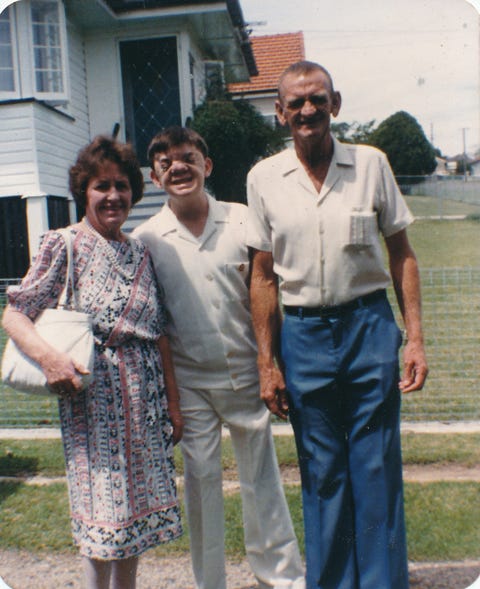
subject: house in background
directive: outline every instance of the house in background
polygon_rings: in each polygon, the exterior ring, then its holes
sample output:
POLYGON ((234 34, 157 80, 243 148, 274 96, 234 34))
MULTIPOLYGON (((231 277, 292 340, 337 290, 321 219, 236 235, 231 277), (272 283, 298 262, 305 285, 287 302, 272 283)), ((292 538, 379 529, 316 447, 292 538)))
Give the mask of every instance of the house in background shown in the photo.
POLYGON ((471 175, 475 177, 480 177, 480 159, 476 159, 472 160, 470 165, 471 169, 471 175))
MULTIPOLYGON (((226 82, 244 82, 257 73, 255 63, 239 0, 140 0, 19 0, 0 13, 0 278, 22 277, 37 249, 40 236, 48 229, 67 225, 77 219, 76 208, 68 192, 68 170, 79 150, 97 134, 116 134, 120 140, 132 141, 142 164, 146 166, 146 148, 151 137, 163 126, 184 123, 205 96, 209 65, 221 62, 226 82)), ((164 197, 153 190, 151 183, 143 200, 132 211, 127 230, 157 210, 164 197)))
POLYGON ((257 109, 272 125, 276 125, 275 106, 275 100, 277 96, 277 87, 279 78, 284 69, 293 63, 305 59, 304 39, 302 31, 293 33, 258 36, 252 36, 250 40, 252 44, 254 58, 258 71, 258 75, 246 82, 228 84, 228 90, 234 98, 243 98, 252 103, 257 109))

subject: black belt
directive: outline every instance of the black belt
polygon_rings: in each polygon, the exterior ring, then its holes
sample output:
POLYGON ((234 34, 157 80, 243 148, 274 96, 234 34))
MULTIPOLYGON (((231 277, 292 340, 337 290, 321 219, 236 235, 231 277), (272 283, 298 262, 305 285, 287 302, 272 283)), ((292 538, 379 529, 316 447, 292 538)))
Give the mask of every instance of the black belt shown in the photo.
POLYGON ((311 307, 293 306, 285 305, 283 308, 286 314, 300 317, 329 317, 334 316, 360 308, 386 298, 386 291, 382 289, 354 299, 346 303, 334 306, 323 306, 311 307))

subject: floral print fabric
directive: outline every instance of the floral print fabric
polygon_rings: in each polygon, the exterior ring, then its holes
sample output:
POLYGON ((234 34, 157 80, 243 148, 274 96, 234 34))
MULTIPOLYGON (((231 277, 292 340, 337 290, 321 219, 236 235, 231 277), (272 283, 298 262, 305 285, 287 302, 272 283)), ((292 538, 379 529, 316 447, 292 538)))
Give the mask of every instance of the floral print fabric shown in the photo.
MULTIPOLYGON (((133 279, 121 274, 109 263, 104 250, 106 244, 90 233, 72 229, 74 236, 74 278, 78 309, 92 315, 96 345, 94 380, 88 389, 71 398, 59 400, 59 405, 71 511, 73 537, 82 555, 103 560, 120 559, 138 555, 148 548, 181 535, 180 513, 176 495, 173 447, 157 339, 166 333, 166 316, 148 252, 140 241, 108 242, 116 251, 117 259, 129 272, 136 267, 133 279)), ((39 253, 21 285, 8 290, 9 304, 34 320, 43 309, 55 307, 64 284, 66 272, 66 246, 60 234, 52 230, 44 236, 39 253)))

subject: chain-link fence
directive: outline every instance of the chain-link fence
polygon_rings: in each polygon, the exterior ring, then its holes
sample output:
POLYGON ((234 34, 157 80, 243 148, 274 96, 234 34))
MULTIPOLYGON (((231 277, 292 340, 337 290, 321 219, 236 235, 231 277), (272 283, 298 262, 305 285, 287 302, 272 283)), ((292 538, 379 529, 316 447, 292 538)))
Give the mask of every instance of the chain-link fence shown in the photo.
MULTIPOLYGON (((408 421, 459 421, 480 420, 480 381, 479 377, 480 327, 480 268, 464 268, 425 269, 421 270, 422 282, 424 327, 430 372, 425 390, 403 397, 403 420, 408 421)), ((56 399, 38 398, 16 392, 0 385, 0 427, 52 426, 58 424, 56 399)), ((6 337, 4 332, 0 329, 0 352, 3 348, 6 337)), ((5 287, 0 280, 0 301, 5 287)), ((390 292, 390 300, 394 301, 394 296, 390 292)))
POLYGON ((480 420, 480 381, 479 377, 480 327, 480 268, 445 268, 443 269, 425 269, 421 271, 422 285, 423 319, 427 355, 430 371, 426 385, 423 391, 404 396, 403 403, 403 418, 408 421, 423 421, 436 420, 447 421, 480 420))
POLYGON ((480 214, 480 177, 466 176, 443 176, 436 175, 432 176, 397 176, 396 180, 402 192, 405 196, 413 196, 430 197, 436 200, 434 207, 428 206, 430 210, 428 216, 449 217, 458 213, 455 203, 462 203, 470 206, 469 214, 480 214))

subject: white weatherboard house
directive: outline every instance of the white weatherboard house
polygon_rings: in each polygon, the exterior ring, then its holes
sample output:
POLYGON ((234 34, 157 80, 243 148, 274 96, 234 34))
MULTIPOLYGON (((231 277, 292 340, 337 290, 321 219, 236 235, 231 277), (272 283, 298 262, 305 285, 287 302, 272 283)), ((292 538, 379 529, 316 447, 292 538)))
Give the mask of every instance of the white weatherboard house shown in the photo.
MULTIPOLYGON (((161 128, 173 124, 184 124, 195 108, 204 98, 209 72, 221 68, 226 82, 245 82, 257 71, 239 0, 212 1, 149 0, 19 0, 3 10, 0 16, 0 278, 22 277, 37 249, 40 236, 48 229, 67 225, 77 219, 76 207, 68 192, 68 170, 79 150, 97 134, 114 134, 133 143, 143 164, 147 166, 145 151, 151 137, 161 128)), ((156 211, 165 198, 149 184, 144 198, 132 212, 127 230, 156 211)))

